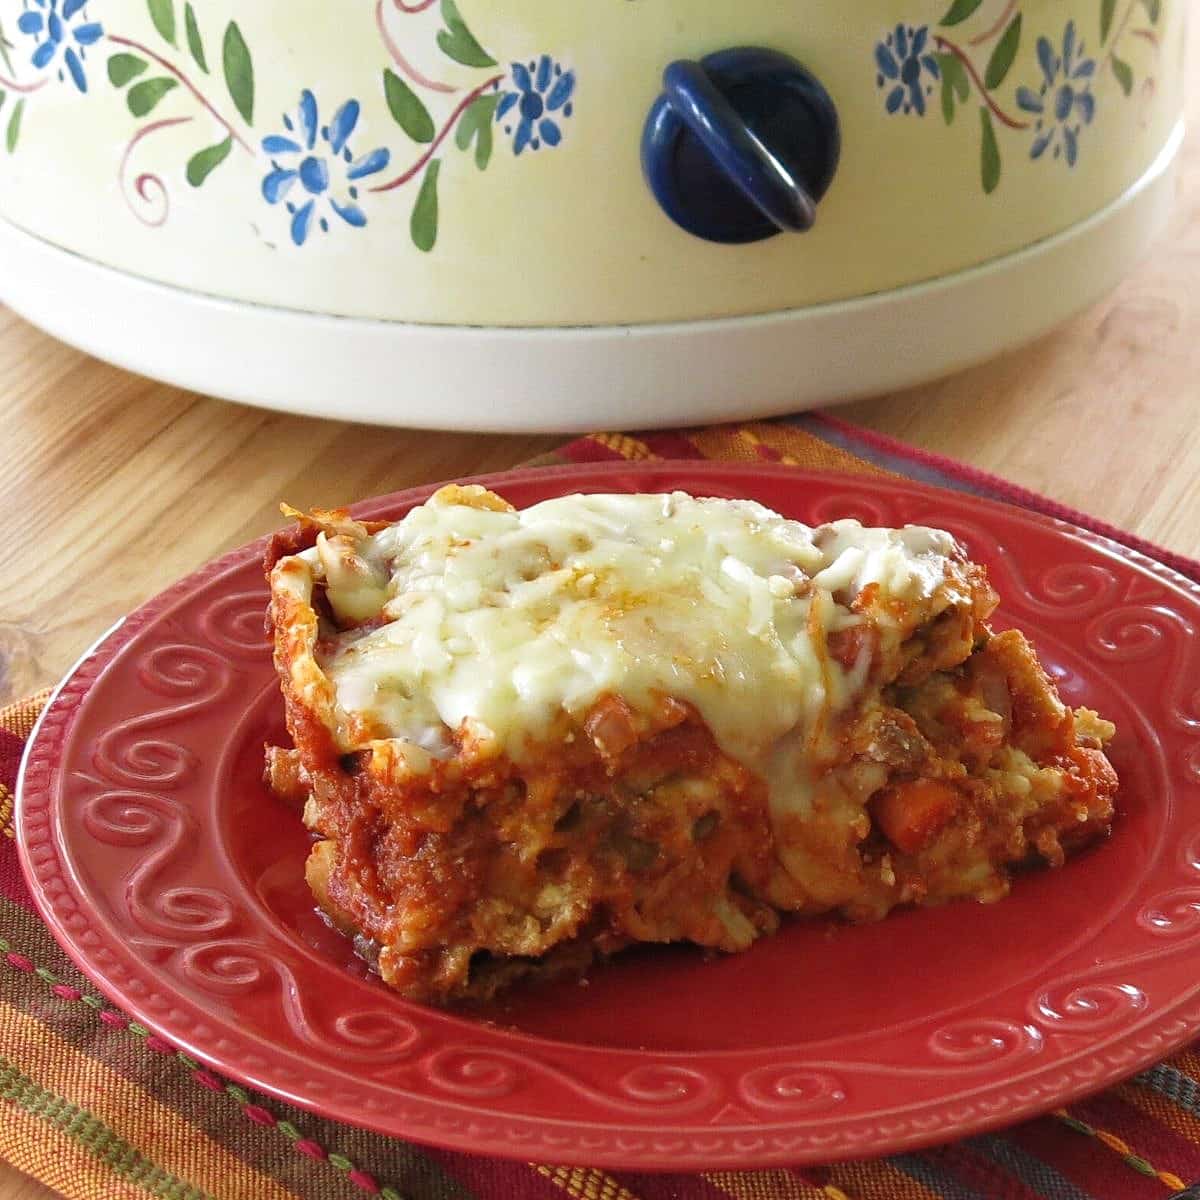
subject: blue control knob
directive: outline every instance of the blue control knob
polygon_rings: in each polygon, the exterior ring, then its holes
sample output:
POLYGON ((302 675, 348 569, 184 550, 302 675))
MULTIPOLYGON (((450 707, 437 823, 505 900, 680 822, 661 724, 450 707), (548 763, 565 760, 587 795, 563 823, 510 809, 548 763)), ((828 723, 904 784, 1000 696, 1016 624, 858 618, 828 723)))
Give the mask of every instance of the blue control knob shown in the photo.
POLYGON ((840 131, 836 107, 823 85, 794 58, 766 48, 743 47, 720 51, 697 61, 678 60, 664 70, 662 94, 652 107, 644 127, 641 152, 644 175, 662 209, 677 224, 694 235, 714 242, 743 243, 760 240, 782 232, 805 232, 813 226, 817 205, 831 184, 840 156, 840 131))

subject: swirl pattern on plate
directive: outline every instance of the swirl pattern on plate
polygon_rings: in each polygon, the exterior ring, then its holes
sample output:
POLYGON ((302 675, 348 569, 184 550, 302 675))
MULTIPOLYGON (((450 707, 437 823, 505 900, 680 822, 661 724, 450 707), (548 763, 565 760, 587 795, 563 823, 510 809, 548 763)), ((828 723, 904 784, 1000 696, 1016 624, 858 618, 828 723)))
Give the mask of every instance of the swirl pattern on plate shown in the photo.
MULTIPOLYGON (((1200 589, 1157 564, 1095 536, 1000 506, 897 481, 849 480, 793 470, 620 465, 618 469, 544 470, 489 481, 525 504, 579 486, 605 490, 683 486, 702 494, 755 494, 812 523, 849 512, 872 521, 940 523, 961 536, 992 568, 1006 605, 1112 670, 1145 719, 1161 837, 1144 884, 1105 921, 1103 962, 1082 946, 1046 975, 1020 980, 952 1015, 914 1024, 898 1041, 889 1035, 732 1053, 623 1051, 525 1036, 460 1017, 415 1009, 332 965, 315 988, 313 958, 263 919, 261 908, 210 838, 216 734, 269 677, 267 650, 258 640, 257 545, 238 550, 176 586, 130 618, 72 673, 47 710, 28 756, 19 802, 22 851, 37 901, 58 935, 89 974, 163 1035, 231 1074, 251 1063, 258 1087, 318 1097, 330 1116, 450 1146, 584 1163, 675 1167, 796 1162, 899 1149, 972 1132, 1062 1103, 1149 1062, 1200 1030, 1200 981, 1179 970, 1165 989, 1149 969, 1187 961, 1200 931, 1200 695, 1194 688, 1200 589), (1125 669, 1144 666, 1166 686, 1134 685, 1125 669), (118 861, 124 882, 101 878, 100 856, 118 861), (1030 565, 1026 545, 1045 546, 1040 565, 1030 565)), ((426 494, 416 491, 367 506, 393 517, 426 494)))

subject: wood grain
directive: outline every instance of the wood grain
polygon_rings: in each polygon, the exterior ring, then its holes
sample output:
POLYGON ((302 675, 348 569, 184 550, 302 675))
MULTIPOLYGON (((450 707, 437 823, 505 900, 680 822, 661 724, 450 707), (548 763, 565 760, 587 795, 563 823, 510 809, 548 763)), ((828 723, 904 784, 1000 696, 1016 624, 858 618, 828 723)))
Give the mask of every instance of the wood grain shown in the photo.
POLYGON ((20 515, 21 534, 0 549, 0 698, 15 696, 58 677, 93 640, 132 607, 205 560, 279 524, 280 498, 301 507, 338 503, 447 476, 509 467, 562 441, 551 437, 479 437, 362 429, 335 422, 281 416, 205 398, 126 374, 45 337, 11 313, 0 309, 0 408, 7 436, 0 440, 0 508, 20 515))
MULTIPOLYGON (((0 702, 56 680, 85 648, 121 615, 203 561, 278 525, 277 502, 329 505, 428 481, 514 465, 560 443, 562 438, 480 436, 357 428, 343 423, 277 415, 223 403, 127 374, 54 341, 0 307, 0 509, 8 518, 8 534, 0 544, 0 702)), ((1185 147, 1180 200, 1169 237, 1113 296, 1034 345, 938 383, 842 407, 840 416, 1005 476, 1187 555, 1200 555, 1200 134, 1192 132, 1185 147)), ((0 1163, 0 1200, 53 1200, 53 1193, 0 1163)), ((1193 128, 1200 131, 1200 88, 1194 87, 1189 106, 1193 128)), ((1190 53, 1200 63, 1200 22, 1192 22, 1190 53)))

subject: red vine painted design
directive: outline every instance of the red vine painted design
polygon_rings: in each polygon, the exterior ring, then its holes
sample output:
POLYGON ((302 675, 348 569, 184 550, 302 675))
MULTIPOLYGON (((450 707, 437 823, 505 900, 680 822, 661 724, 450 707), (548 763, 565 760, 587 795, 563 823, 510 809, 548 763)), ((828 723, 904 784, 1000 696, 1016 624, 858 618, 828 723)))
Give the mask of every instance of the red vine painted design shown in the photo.
MULTIPOLYGON (((405 57, 395 40, 387 29, 385 17, 385 0, 376 0, 375 19, 380 38, 394 63, 405 75, 415 83, 429 90, 446 94, 455 93, 458 89, 452 85, 432 79, 421 72, 405 57)), ((420 12, 429 7, 433 0, 428 0, 416 6, 406 6, 399 0, 392 0, 393 5, 400 11, 407 13, 420 12)))
POLYGON ((453 130, 459 119, 470 105, 490 88, 497 86, 502 79, 503 75, 495 75, 473 89, 460 100, 425 151, 409 167, 394 178, 369 190, 373 192, 388 192, 400 187, 420 173, 449 133, 453 130))
POLYGON ((108 41, 114 44, 128 47, 137 51, 158 64, 187 89, 206 112, 215 119, 232 139, 247 153, 254 154, 252 147, 228 119, 223 116, 183 71, 161 55, 139 41, 115 34, 108 34, 108 41))
MULTIPOLYGON (((1107 100, 1100 98, 1100 84, 1111 75, 1127 98, 1134 89, 1135 71, 1118 53, 1125 36, 1135 37, 1154 46, 1156 60, 1161 42, 1158 28, 1169 0, 1126 0, 1114 27, 1119 0, 1099 0, 1098 38, 1091 40, 1072 17, 1057 38, 1038 33, 1034 46, 1038 74, 1010 92, 1010 78, 1023 45, 1028 45, 1035 8, 1008 0, 972 34, 969 25, 980 18, 985 0, 953 0, 938 23, 900 22, 886 32, 873 48, 877 83, 887 114, 925 117, 939 89, 941 111, 947 125, 953 124, 963 106, 979 101, 979 172, 983 192, 993 194, 1001 185, 1005 149, 1000 130, 1032 134, 1027 153, 1032 160, 1057 161, 1072 169, 1078 161, 1082 136, 1107 100), (949 36, 947 30, 961 27, 968 32, 949 36), (1140 10, 1145 16, 1141 25, 1134 19, 1140 10)), ((1142 94, 1153 95, 1156 82, 1151 74, 1142 82, 1142 94)))
POLYGON ((170 207, 169 192, 161 177, 153 172, 146 171, 138 173, 131 182, 128 177, 129 165, 135 150, 143 140, 161 130, 191 122, 193 117, 177 117, 152 122, 138 130, 126 145, 118 166, 118 179, 122 195, 129 209, 139 221, 151 227, 161 227, 168 219, 170 207), (145 206, 141 207, 135 201, 134 197, 145 206))
POLYGON ((1005 7, 993 25, 971 38, 969 44, 974 47, 986 44, 1001 34, 1007 27, 1011 18, 1016 10, 1019 0, 1007 0, 1005 7))
POLYGON ((0 86, 15 93, 28 94, 34 93, 44 87, 49 82, 50 76, 44 76, 30 83, 21 83, 0 73, 0 86))
POLYGON ((954 55, 963 65, 981 98, 998 120, 1011 129, 1020 130, 1029 128, 1029 121, 1023 121, 1008 114, 999 105, 985 83, 969 55, 960 47, 941 35, 936 35, 934 41, 939 50, 954 55))
MULTIPOLYGON (((473 149, 477 169, 485 170, 492 156, 496 125, 512 137, 512 153, 557 146, 562 139, 562 121, 572 115, 575 75, 546 53, 526 63, 513 63, 509 73, 493 74, 466 92, 446 116, 437 121, 406 81, 441 95, 457 94, 460 88, 433 78, 416 68, 388 31, 385 16, 386 0, 376 0, 375 19, 380 37, 398 73, 384 71, 385 95, 393 118, 412 140, 425 146, 410 165, 393 177, 367 189, 376 194, 396 191, 420 177, 421 181, 410 217, 410 236, 419 250, 430 251, 437 241, 439 217, 438 191, 442 160, 437 154, 452 131, 461 150, 473 149)), ((466 24, 454 0, 441 0, 442 27, 435 39, 444 56, 462 65, 484 69, 496 67, 498 60, 478 42, 466 24)), ((437 0, 389 0, 394 11, 408 15, 426 12, 437 0)))
MULTIPOLYGON (((487 168, 500 135, 510 137, 513 156, 559 146, 573 111, 575 74, 547 53, 499 70, 498 61, 475 37, 454 0, 376 0, 370 11, 389 66, 382 71, 383 99, 396 126, 414 146, 408 149, 379 145, 364 152, 352 139, 363 136, 361 95, 321 96, 317 87, 297 87, 298 105, 282 114, 278 131, 254 137, 255 78, 252 55, 236 21, 227 21, 218 47, 207 47, 194 8, 174 0, 148 0, 148 15, 163 44, 81 18, 79 25, 50 24, 26 10, 18 24, 21 33, 39 39, 30 62, 44 74, 28 83, 16 80, 7 56, 12 43, 0 40, 0 105, 6 91, 27 95, 51 83, 53 68, 85 94, 95 75, 84 71, 87 48, 108 45, 107 77, 138 122, 117 163, 120 195, 135 218, 149 227, 162 227, 171 215, 171 180, 166 172, 135 169, 136 156, 145 141, 163 132, 206 117, 221 140, 194 150, 183 171, 189 185, 198 189, 229 157, 234 147, 254 160, 268 162, 256 184, 265 202, 286 212, 286 240, 296 247, 336 229, 365 227, 370 215, 362 200, 371 193, 390 193, 417 182, 408 230, 415 247, 430 252, 438 239, 441 154, 450 135, 481 171, 487 168), (437 8, 442 21, 434 36, 437 48, 449 61, 487 73, 473 86, 447 82, 420 67, 388 26, 388 15, 413 16, 437 8), (195 107, 193 113, 150 118, 165 97, 178 95, 195 107), (449 113, 431 112, 420 92, 431 98, 454 97, 449 113), (217 95, 212 82, 223 82, 232 110, 217 95), (408 160, 409 165, 381 183, 383 173, 408 160)), ((11 108, 5 140, 10 153, 15 149, 25 102, 21 98, 11 108)))

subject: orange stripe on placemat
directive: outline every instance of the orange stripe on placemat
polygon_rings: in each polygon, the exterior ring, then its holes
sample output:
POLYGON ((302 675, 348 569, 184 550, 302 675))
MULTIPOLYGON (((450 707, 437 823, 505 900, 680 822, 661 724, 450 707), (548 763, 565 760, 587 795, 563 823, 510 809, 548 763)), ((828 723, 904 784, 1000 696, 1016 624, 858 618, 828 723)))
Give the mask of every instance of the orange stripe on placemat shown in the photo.
POLYGON ((891 472, 803 430, 788 425, 768 424, 755 424, 743 427, 743 433, 757 439, 761 445, 780 455, 780 460, 809 469, 836 469, 856 473, 897 477, 891 472))
POLYGON ((49 1142, 41 1119, 9 1104, 0 1125, 0 1159, 41 1182, 69 1200, 147 1200, 147 1191, 118 1175, 106 1161, 93 1155, 83 1146, 62 1135, 49 1142))
POLYGON ((1147 1114, 1194 1144, 1200 1144, 1200 1119, 1184 1108, 1156 1092, 1136 1084, 1128 1083, 1113 1089, 1125 1102, 1147 1114))
POLYGON ((633 461, 642 461, 655 460, 659 458, 646 443, 629 435, 618 433, 594 433, 589 436, 589 440, 623 458, 633 461))
POLYGON ((537 1164, 531 1164, 539 1174, 561 1188, 575 1200, 639 1200, 636 1196, 610 1175, 598 1170, 585 1168, 553 1167, 537 1164))
POLYGON ((1200 1049, 1189 1048, 1183 1052, 1167 1060, 1165 1064, 1195 1079, 1200 1079, 1200 1049))
POLYGON ((51 689, 44 689, 35 694, 0 708, 0 728, 19 738, 24 739, 28 737, 43 707, 51 694, 51 689))
POLYGON ((872 464, 803 430, 766 424, 743 425, 690 430, 687 437, 704 457, 716 460, 779 463, 813 470, 840 470, 863 474, 888 474, 872 464))
POLYGON ((823 1187, 810 1183, 786 1170, 760 1170, 756 1171, 723 1171, 706 1173, 705 1179, 727 1193, 736 1200, 832 1200, 829 1191, 823 1187))
POLYGON ((828 1167, 829 1179, 860 1200, 942 1200, 941 1194, 930 1189, 884 1160, 839 1162, 828 1167))
POLYGON ((37 1085, 74 1104, 89 1110, 135 1149, 171 1173, 217 1196, 251 1196, 258 1200, 297 1200, 297 1194, 226 1150, 174 1110, 164 1107, 148 1092, 85 1053, 51 1029, 6 1002, 0 1005, 0 1039, 5 1047, 20 1047, 20 1069, 37 1085))

